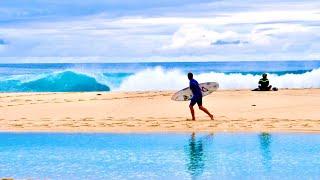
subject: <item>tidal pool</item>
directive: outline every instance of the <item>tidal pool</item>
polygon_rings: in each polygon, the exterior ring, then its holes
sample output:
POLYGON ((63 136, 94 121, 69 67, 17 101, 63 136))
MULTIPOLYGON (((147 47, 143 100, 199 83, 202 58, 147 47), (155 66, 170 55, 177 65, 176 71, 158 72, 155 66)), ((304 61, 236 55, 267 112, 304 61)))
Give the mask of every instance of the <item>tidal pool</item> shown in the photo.
POLYGON ((197 134, 193 133, 183 134, 137 134, 81 133, 77 134, 59 133, 0 133, 0 177, 11 177, 17 179, 240 179, 320 179, 320 134, 271 134, 265 133, 255 134, 249 133, 245 134, 239 133, 197 134))

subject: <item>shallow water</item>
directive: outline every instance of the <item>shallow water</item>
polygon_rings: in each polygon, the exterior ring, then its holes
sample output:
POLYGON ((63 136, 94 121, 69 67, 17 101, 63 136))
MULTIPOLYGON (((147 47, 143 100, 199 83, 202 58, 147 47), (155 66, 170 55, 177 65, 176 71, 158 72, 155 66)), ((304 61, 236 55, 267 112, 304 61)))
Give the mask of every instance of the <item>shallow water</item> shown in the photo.
POLYGON ((0 133, 0 177, 43 179, 150 179, 233 179, 237 178, 254 179, 267 179, 271 178, 282 179, 320 179, 320 134, 232 134, 225 133, 213 134, 71 134, 39 133, 0 133))

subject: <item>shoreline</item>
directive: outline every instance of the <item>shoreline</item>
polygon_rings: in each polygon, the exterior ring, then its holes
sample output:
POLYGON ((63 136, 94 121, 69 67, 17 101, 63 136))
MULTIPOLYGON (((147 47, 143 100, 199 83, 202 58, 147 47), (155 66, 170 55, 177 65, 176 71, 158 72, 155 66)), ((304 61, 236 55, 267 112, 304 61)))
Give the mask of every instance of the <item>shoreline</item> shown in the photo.
POLYGON ((263 131, 244 131, 239 130, 231 131, 222 131, 216 130, 218 131, 156 131, 152 130, 148 131, 141 131, 137 130, 133 131, 89 131, 91 130, 85 131, 72 131, 68 130, 54 131, 42 130, 44 131, 38 130, 13 130, 15 131, 10 130, 6 131, 7 130, 0 130, 0 135, 1 133, 6 134, 4 133, 13 134, 120 134, 118 135, 125 134, 146 134, 144 135, 153 134, 188 134, 192 133, 207 134, 259 134, 263 133, 272 134, 320 134, 320 131, 316 130, 317 131, 313 131, 307 130, 309 131, 293 130, 295 129, 291 130, 285 130, 263 131))
POLYGON ((29 93, 0 93, 0 132, 35 133, 132 133, 188 133, 192 132, 207 133, 259 133, 264 132, 269 133, 320 133, 320 93, 320 89, 281 89, 276 92, 254 92, 247 90, 219 90, 205 97, 204 104, 215 116, 213 122, 195 107, 197 121, 189 121, 190 115, 188 106, 189 102, 179 102, 170 100, 173 91, 146 91, 124 92, 97 92, 29 93))

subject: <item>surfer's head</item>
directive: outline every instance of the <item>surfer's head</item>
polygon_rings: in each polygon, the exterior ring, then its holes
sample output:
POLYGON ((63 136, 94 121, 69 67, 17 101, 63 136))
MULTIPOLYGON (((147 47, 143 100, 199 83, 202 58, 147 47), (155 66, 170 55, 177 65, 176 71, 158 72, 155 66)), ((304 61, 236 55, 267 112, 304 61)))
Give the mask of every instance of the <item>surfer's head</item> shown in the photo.
POLYGON ((193 79, 193 75, 190 71, 188 74, 188 78, 189 80, 193 79))
POLYGON ((267 74, 265 72, 262 76, 263 78, 267 78, 267 74))

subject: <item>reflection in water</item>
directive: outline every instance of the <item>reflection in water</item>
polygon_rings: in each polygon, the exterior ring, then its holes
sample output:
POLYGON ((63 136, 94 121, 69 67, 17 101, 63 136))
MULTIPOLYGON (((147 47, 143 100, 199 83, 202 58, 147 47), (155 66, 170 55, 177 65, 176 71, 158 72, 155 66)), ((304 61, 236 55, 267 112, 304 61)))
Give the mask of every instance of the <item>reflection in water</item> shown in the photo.
POLYGON ((192 133, 188 143, 187 150, 188 158, 187 169, 188 167, 188 172, 191 174, 192 178, 196 178, 196 177, 201 175, 203 172, 205 164, 205 162, 204 147, 203 149, 204 144, 203 140, 210 140, 212 136, 213 135, 210 135, 206 137, 200 139, 200 138, 197 139, 195 135, 195 133, 192 133))
POLYGON ((265 165, 266 170, 270 170, 271 168, 271 163, 272 157, 271 153, 270 146, 272 139, 270 134, 268 133, 261 133, 259 136, 260 145, 260 149, 262 154, 263 162, 264 167, 265 165))

